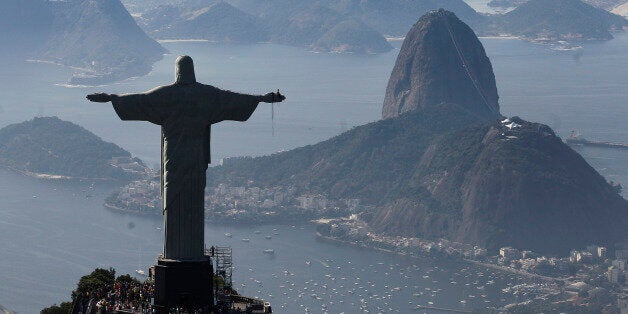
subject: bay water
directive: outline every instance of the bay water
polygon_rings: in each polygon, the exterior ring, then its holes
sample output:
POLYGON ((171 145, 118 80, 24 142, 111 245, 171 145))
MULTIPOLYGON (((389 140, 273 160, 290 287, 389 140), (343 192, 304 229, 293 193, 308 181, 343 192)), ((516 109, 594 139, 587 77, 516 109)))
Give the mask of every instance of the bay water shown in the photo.
MULTIPOLYGON (((174 61, 180 53, 194 57, 198 81, 235 91, 261 94, 279 89, 289 99, 284 103, 275 105, 275 120, 271 121, 271 104, 262 104, 247 123, 225 122, 214 127, 212 134, 212 156, 214 161, 230 156, 263 155, 319 142, 336 135, 349 128, 379 119, 386 85, 398 51, 378 55, 316 54, 298 48, 273 45, 224 45, 201 42, 164 43, 170 53, 146 76, 100 87, 71 87, 64 84, 73 70, 53 65, 19 60, 3 60, 0 69, 0 127, 30 119, 35 116, 55 116, 77 123, 107 140, 116 143, 152 165, 159 162, 159 128, 146 122, 121 122, 109 104, 88 103, 85 94, 101 91, 114 93, 139 92, 173 81, 174 61)), ((338 313, 363 311, 408 312, 418 303, 461 309, 503 305, 513 300, 512 295, 504 295, 500 288, 524 280, 509 275, 497 274, 456 262, 406 258, 368 250, 363 250, 316 241, 312 226, 206 226, 207 245, 231 245, 234 250, 234 284, 244 294, 269 299, 277 313, 322 312, 338 313), (275 255, 262 254, 263 249, 274 249, 275 255)), ((41 181, 0 170, 0 304, 22 313, 35 313, 44 307, 67 299, 79 278, 97 267, 115 267, 121 275, 153 264, 163 241, 161 217, 139 217, 109 211, 102 207, 103 199, 116 187, 106 183, 41 181)), ((493 64, 498 84, 502 114, 548 124, 563 138, 575 129, 590 139, 628 143, 628 73, 628 34, 619 34, 609 42, 583 44, 583 50, 556 51, 547 46, 513 40, 486 38, 482 41, 493 64)), ((607 178, 628 187, 628 151, 598 148, 577 148, 584 158, 607 178)))

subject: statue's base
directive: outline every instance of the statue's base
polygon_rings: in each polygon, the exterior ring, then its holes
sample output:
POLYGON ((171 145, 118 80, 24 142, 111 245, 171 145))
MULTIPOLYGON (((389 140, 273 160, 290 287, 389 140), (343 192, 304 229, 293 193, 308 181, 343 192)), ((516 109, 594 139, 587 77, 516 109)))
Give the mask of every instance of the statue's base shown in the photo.
POLYGON ((154 307, 158 313, 170 313, 169 309, 180 308, 200 310, 204 313, 211 313, 213 310, 213 266, 210 259, 207 255, 205 260, 197 261, 183 261, 164 259, 159 259, 154 271, 155 286, 154 297, 154 307))

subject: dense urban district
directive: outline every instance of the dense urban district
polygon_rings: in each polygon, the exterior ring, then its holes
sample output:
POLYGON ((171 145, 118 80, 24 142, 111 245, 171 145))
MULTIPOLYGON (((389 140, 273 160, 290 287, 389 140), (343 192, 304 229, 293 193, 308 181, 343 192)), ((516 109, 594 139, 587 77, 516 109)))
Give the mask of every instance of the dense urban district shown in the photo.
MULTIPOLYGON (((374 207, 361 204, 360 199, 331 199, 324 195, 318 194, 302 194, 294 187, 277 186, 268 188, 262 188, 254 186, 229 186, 222 183, 215 187, 208 187, 205 191, 205 217, 209 222, 220 223, 254 224, 267 223, 296 223, 324 217, 340 218, 356 213, 368 212, 374 207)), ((113 209, 133 212, 139 214, 161 214, 161 201, 159 176, 154 175, 147 179, 134 181, 124 186, 106 198, 105 207, 113 209)))

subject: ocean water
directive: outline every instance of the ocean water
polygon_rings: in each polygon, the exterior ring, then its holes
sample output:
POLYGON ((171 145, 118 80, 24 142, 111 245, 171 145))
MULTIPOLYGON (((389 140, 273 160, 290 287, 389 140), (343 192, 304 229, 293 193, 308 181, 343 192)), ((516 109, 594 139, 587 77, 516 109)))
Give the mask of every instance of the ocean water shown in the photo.
MULTIPOLYGON (((173 81, 174 60, 178 54, 188 54, 195 58, 198 81, 237 91, 262 94, 279 88, 288 98, 286 102, 275 106, 275 121, 271 122, 271 106, 263 103, 247 123, 227 122, 215 126, 212 133, 212 153, 214 162, 225 156, 262 155, 318 142, 338 134, 343 130, 379 119, 386 84, 398 51, 377 55, 316 54, 297 48, 273 45, 223 46, 216 43, 165 43, 170 52, 148 76, 100 87, 68 87, 64 85, 72 71, 54 65, 5 59, 0 67, 0 127, 40 116, 55 115, 79 124, 105 139, 117 143, 154 166, 159 160, 159 128, 148 123, 120 121, 109 104, 88 103, 83 97, 88 93, 100 91, 119 93, 144 91, 173 81)), ((242 293, 270 299, 277 313, 320 312, 353 313, 362 309, 407 312, 417 304, 428 304, 461 309, 503 304, 512 300, 512 296, 502 294, 499 288, 521 280, 450 262, 408 259, 368 250, 360 250, 316 241, 311 226, 220 227, 207 225, 207 243, 234 246, 234 281, 242 293), (262 249, 275 249, 274 257, 262 254, 262 249), (276 232, 270 241, 262 236, 276 232)), ((7 171, 0 172, 0 304, 23 313, 36 313, 43 307, 67 299, 79 278, 97 267, 115 267, 121 273, 133 273, 135 269, 152 264, 162 245, 161 217, 136 217, 109 211, 102 207, 102 199, 115 187, 103 184, 46 182, 23 177, 7 171)), ((628 142, 628 93, 627 87, 628 34, 619 34, 615 40, 602 43, 585 43, 581 51, 555 51, 546 46, 505 39, 481 39, 494 66, 499 90, 502 113, 548 124, 564 137, 574 128, 590 139, 628 142)), ((582 147, 579 152, 599 171, 608 178, 628 186, 628 151, 582 147)))
MULTIPOLYGON (((407 313, 418 304, 426 305, 430 302, 437 306, 463 309, 502 305, 514 301, 514 296, 502 293, 500 289, 509 284, 529 281, 512 275, 503 274, 457 262, 407 258, 394 255, 317 241, 312 225, 295 226, 277 225, 240 227, 206 225, 206 245, 232 246, 234 255, 234 286, 241 294, 263 298, 271 302, 276 313, 303 313, 308 309, 313 313, 357 313, 365 310, 407 313), (263 254, 264 249, 274 249, 274 255, 263 254)), ((0 236, 2 240, 0 266, 0 303, 21 313, 36 313, 42 308, 68 299, 79 278, 97 267, 106 268, 115 267, 119 274, 135 274, 136 269, 146 269, 153 264, 163 242, 161 217, 146 217, 123 214, 104 209, 102 203, 112 186, 82 182, 43 182, 0 169, 0 189, 4 191, 0 219, 0 236)))

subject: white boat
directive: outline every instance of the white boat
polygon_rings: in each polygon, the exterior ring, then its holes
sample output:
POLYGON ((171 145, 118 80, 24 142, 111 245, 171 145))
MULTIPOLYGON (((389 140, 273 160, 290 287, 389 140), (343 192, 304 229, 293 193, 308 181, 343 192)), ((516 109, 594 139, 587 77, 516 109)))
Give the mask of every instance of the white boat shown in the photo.
POLYGON ((262 251, 264 252, 262 253, 269 254, 274 254, 274 250, 272 249, 266 249, 262 251))
POLYGON ((250 242, 250 239, 246 238, 241 239, 242 242, 250 242))
POLYGON ((232 236, 232 234, 230 233, 225 233, 224 235, 227 237, 231 238, 232 236))
POLYGON ((138 257, 139 255, 138 262, 138 269, 135 270, 136 273, 141 276, 146 276, 146 272, 145 271, 141 269, 141 262, 142 250, 140 246, 138 257))
POLYGON ((556 46, 555 44, 551 49, 557 51, 576 51, 585 49, 582 46, 571 44, 567 42, 563 41, 559 41, 556 46))

